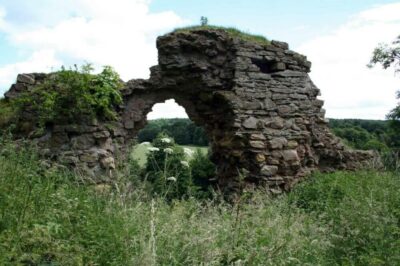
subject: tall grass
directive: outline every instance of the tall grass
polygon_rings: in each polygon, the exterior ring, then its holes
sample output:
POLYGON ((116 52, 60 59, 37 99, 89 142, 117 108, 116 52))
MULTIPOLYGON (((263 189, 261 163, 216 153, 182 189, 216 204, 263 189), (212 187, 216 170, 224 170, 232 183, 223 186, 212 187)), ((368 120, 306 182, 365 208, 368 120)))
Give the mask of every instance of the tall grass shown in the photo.
POLYGON ((400 265, 400 198, 398 194, 400 187, 399 177, 390 173, 363 172, 357 173, 339 173, 327 175, 317 175, 309 181, 298 186, 292 193, 274 199, 261 191, 249 191, 245 197, 234 205, 226 203, 217 196, 212 200, 198 200, 193 198, 168 202, 162 198, 145 195, 139 186, 133 189, 122 180, 118 183, 94 186, 84 186, 75 181, 77 177, 66 171, 43 168, 31 148, 21 146, 17 149, 11 144, 4 142, 0 146, 0 265, 340 265, 400 265))
POLYGON ((9 125, 15 115, 15 112, 12 107, 9 101, 3 98, 0 98, 0 129, 2 129, 9 125))

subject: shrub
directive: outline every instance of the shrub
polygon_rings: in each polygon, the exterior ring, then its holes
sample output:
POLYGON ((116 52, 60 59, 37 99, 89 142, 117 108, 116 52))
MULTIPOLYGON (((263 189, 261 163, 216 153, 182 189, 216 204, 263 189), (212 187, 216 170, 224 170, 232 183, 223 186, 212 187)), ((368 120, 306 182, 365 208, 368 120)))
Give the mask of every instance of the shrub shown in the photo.
POLYGON ((386 170, 395 172, 399 173, 400 171, 400 151, 390 150, 391 151, 387 151, 381 154, 382 161, 384 166, 386 170))
POLYGON ((149 152, 146 167, 146 181, 149 181, 152 185, 153 194, 154 193, 168 199, 192 196, 197 187, 193 183, 191 175, 189 162, 186 160, 183 148, 175 144, 174 140, 164 133, 160 133, 152 143, 153 147, 149 147, 149 152))
POLYGON ((7 128, 5 127, 9 126, 15 117, 15 111, 13 108, 13 107, 9 101, 5 99, 0 99, 0 129, 7 128))
POLYGON ((211 194, 208 193, 211 186, 214 182, 213 181, 216 177, 216 166, 211 161, 208 154, 203 153, 200 149, 197 149, 192 158, 190 162, 191 173, 194 184, 201 189, 198 196, 204 197, 211 194))
POLYGON ((119 76, 111 67, 105 66, 100 74, 95 75, 91 74, 93 69, 90 64, 84 65, 79 71, 77 68, 67 70, 63 68, 59 71, 51 74, 43 83, 34 87, 31 91, 24 93, 14 101, 19 113, 26 111, 33 112, 37 117, 39 125, 42 127, 47 124, 60 120, 64 122, 74 121, 78 117, 82 117, 109 119, 115 119, 116 115, 114 107, 122 102, 122 98, 119 90, 122 86, 119 76))

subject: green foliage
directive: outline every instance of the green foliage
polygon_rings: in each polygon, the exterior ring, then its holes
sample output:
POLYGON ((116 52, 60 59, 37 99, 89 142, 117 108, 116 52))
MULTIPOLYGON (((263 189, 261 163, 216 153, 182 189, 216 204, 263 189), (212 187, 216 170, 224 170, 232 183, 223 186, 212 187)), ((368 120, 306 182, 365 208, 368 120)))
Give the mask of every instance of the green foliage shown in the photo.
POLYGON ((387 151, 381 154, 381 158, 386 170, 392 171, 396 173, 400 173, 400 151, 396 150, 389 150, 391 151, 387 151))
POLYGON ((199 30, 219 30, 224 31, 234 38, 238 38, 245 41, 255 42, 260 44, 263 45, 269 45, 270 41, 265 37, 261 35, 256 35, 244 32, 236 28, 232 27, 224 27, 220 26, 210 25, 206 24, 208 25, 192 26, 175 29, 174 32, 189 32, 199 30))
POLYGON ((161 133, 154 139, 152 144, 148 143, 142 143, 136 146, 131 155, 134 160, 135 165, 140 165, 145 161, 145 169, 140 170, 140 174, 147 183, 151 192, 170 200, 174 198, 184 198, 191 197, 202 198, 210 196, 211 180, 215 178, 216 167, 210 160, 204 147, 200 148, 196 148, 188 146, 180 146, 175 143, 174 139, 164 133, 161 133))
POLYGON ((330 236, 331 247, 326 251, 325 256, 332 265, 396 265, 400 263, 400 198, 396 193, 400 188, 399 176, 391 173, 379 174, 375 172, 343 173, 316 175, 309 181, 297 186, 289 196, 291 202, 311 215, 327 226, 325 233, 330 236))
POLYGON ((111 67, 107 66, 103 68, 102 72, 96 75, 91 74, 92 68, 90 64, 86 64, 79 71, 77 68, 68 70, 64 68, 48 77, 43 83, 34 87, 32 91, 25 93, 15 100, 20 113, 28 110, 37 114, 38 123, 42 127, 48 123, 62 121, 66 122, 73 121, 78 117, 83 117, 109 119, 114 119, 116 115, 114 107, 122 102, 122 98, 119 90, 122 86, 119 76, 111 67))
POLYGON ((0 129, 6 128, 6 127, 10 125, 10 124, 15 118, 15 111, 11 103, 5 99, 0 99, 0 129))
POLYGON ((345 140, 348 145, 353 148, 367 150, 376 150, 380 152, 388 151, 390 147, 392 147, 389 141, 389 127, 387 121, 373 120, 349 119, 330 119, 329 124, 335 134, 339 137, 345 140))
MULTIPOLYGON (((381 64, 384 69, 386 69, 392 66, 395 68, 395 72, 400 72, 400 34, 395 41, 393 41, 391 45, 385 44, 380 44, 374 51, 368 67, 372 67, 377 64, 381 64)), ((396 107, 387 114, 387 119, 391 120, 389 137, 390 137, 391 146, 395 147, 399 152, 400 148, 400 141, 398 136, 400 135, 400 103, 398 103, 396 107)), ((400 99, 400 91, 397 91, 397 99, 400 99)))
MULTIPOLYGON (((394 123, 398 123, 392 126, 399 127, 400 119, 400 102, 395 108, 391 110, 389 114, 387 116, 389 120, 390 118, 393 122, 394 123)), ((400 101, 400 91, 398 91, 397 94, 397 99, 399 99, 400 101)), ((399 132, 400 132, 400 131, 396 131, 399 132)))
POLYGON ((320 174, 298 186, 292 193, 272 199, 263 191, 249 191, 248 200, 233 205, 217 200, 203 200, 191 199, 166 201, 163 197, 144 198, 140 183, 132 187, 129 183, 101 184, 94 186, 83 186, 74 180, 81 178, 65 171, 44 168, 39 162, 34 150, 20 142, 18 149, 7 141, 0 141, 0 265, 400 265, 400 199, 398 195, 400 184, 399 175, 372 172, 320 174))
POLYGON ((208 24, 208 18, 203 16, 201 16, 200 21, 201 26, 207 26, 208 24))
POLYGON ((174 140, 167 135, 160 133, 152 143, 153 147, 149 147, 149 151, 146 167, 146 180, 151 183, 153 193, 159 195, 168 199, 192 196, 197 189, 192 180, 189 162, 186 159, 183 148, 175 144, 174 140))
POLYGON ((385 44, 381 44, 376 48, 374 49, 372 57, 369 64, 368 63, 368 67, 372 67, 377 64, 381 64, 384 69, 386 69, 393 65, 396 68, 395 71, 399 71, 400 69, 398 69, 400 62, 400 35, 399 35, 396 40, 392 42, 392 45, 385 44))
POLYGON ((138 133, 138 142, 150 142, 154 140, 158 134, 163 133, 167 134, 175 140, 177 144, 182 145, 208 146, 208 139, 206 134, 203 128, 195 125, 191 120, 187 119, 175 118, 177 119, 158 119, 149 121, 147 125, 138 133))
POLYGON ((203 192, 207 193, 207 192, 213 183, 212 180, 215 179, 216 173, 216 166, 209 160, 209 155, 205 153, 201 150, 197 149, 194 154, 192 160, 191 158, 190 164, 192 179, 195 185, 201 188, 203 192))

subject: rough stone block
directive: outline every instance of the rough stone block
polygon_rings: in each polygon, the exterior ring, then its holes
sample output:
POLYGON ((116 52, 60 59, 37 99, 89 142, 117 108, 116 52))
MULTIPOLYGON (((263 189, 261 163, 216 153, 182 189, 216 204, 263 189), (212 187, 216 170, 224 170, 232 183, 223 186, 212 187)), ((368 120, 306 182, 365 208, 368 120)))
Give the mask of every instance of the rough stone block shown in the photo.
POLYGON ((287 139, 281 137, 279 138, 275 138, 269 141, 269 147, 272 149, 280 149, 284 148, 287 144, 288 143, 287 139))
POLYGON ((263 149, 265 148, 265 143, 262 141, 249 141, 249 143, 252 148, 263 149))
POLYGON ((17 82, 23 83, 31 85, 34 85, 35 84, 35 80, 33 75, 29 74, 19 74, 17 77, 17 82))
POLYGON ((286 150, 282 151, 282 156, 284 160, 284 161, 289 162, 295 162, 299 160, 299 158, 296 150, 286 150))
POLYGON ((278 171, 278 167, 275 165, 266 165, 264 166, 263 166, 261 170, 261 174, 267 176, 274 176, 278 171))
POLYGON ((258 126, 258 122, 259 120, 253 117, 250 117, 248 118, 242 123, 243 127, 250 129, 256 129, 258 126))

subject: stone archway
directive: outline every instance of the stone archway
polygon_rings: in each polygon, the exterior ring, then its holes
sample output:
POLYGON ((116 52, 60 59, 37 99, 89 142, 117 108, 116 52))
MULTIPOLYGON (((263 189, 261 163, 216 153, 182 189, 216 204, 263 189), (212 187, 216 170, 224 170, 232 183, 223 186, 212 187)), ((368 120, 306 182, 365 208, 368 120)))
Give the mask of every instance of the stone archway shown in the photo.
POLYGON ((230 165, 235 165, 236 156, 232 158, 231 144, 232 146, 234 137, 232 129, 234 122, 234 109, 228 100, 221 94, 214 91, 208 91, 198 94, 191 91, 187 93, 177 90, 157 90, 153 93, 151 89, 147 89, 146 92, 142 92, 134 93, 126 97, 125 106, 124 110, 121 115, 124 122, 124 126, 127 131, 126 134, 125 143, 129 143, 146 124, 147 115, 155 104, 163 102, 168 99, 174 99, 176 103, 183 107, 191 120, 198 126, 204 128, 210 143, 212 161, 217 165, 217 169, 220 180, 227 179, 227 184, 230 177, 237 174, 237 168, 230 165))
MULTIPOLYGON (((86 169, 88 173, 97 173, 114 168, 116 155, 125 153, 127 145, 146 123, 146 116, 154 104, 172 98, 185 108, 191 120, 205 128, 212 146, 212 159, 217 166, 219 185, 227 190, 236 189, 240 172, 248 183, 267 185, 272 191, 277 192, 289 188, 299 180, 314 170, 355 169, 364 165, 374 159, 374 153, 349 150, 330 132, 324 117, 323 102, 317 98, 320 92, 308 76, 311 64, 304 56, 290 50, 286 43, 273 41, 269 44, 258 44, 235 37, 222 30, 199 30, 184 32, 174 32, 158 38, 159 64, 151 68, 151 78, 146 80, 141 79, 128 81, 123 89, 124 103, 118 108, 119 118, 114 123, 88 122, 79 126, 57 125, 45 136, 38 139, 47 155, 51 155, 55 159, 79 169, 86 169)), ((19 75, 17 82, 8 93, 9 97, 18 93, 17 88, 28 87, 35 84, 40 76, 36 74, 19 75)))

